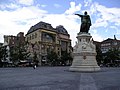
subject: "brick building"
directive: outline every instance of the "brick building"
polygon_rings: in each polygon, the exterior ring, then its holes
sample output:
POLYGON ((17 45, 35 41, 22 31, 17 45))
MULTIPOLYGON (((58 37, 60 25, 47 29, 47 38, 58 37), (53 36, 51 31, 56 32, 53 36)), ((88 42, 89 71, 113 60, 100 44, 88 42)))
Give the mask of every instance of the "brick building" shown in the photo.
POLYGON ((24 44, 25 43, 25 39, 24 34, 23 32, 20 32, 16 35, 18 36, 8 35, 4 35, 4 43, 6 43, 10 46, 14 46, 20 44, 24 44))
POLYGON ((25 41, 24 33, 22 32, 20 32, 16 35, 18 36, 8 35, 4 35, 4 42, 2 46, 2 49, 3 47, 5 51, 6 49, 6 54, 2 61, 4 62, 11 63, 11 59, 9 58, 11 58, 10 53, 10 51, 12 47, 17 47, 15 46, 22 44, 20 45, 24 45, 25 41))

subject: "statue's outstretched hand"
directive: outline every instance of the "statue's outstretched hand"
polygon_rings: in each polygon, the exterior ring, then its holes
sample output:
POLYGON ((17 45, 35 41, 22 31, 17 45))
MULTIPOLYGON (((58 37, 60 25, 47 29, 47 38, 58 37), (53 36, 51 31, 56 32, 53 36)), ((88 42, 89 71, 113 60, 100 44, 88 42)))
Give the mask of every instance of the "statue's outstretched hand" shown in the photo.
POLYGON ((82 15, 78 14, 74 14, 77 15, 80 17, 82 17, 82 15))
POLYGON ((78 15, 80 14, 76 14, 74 15, 78 15))

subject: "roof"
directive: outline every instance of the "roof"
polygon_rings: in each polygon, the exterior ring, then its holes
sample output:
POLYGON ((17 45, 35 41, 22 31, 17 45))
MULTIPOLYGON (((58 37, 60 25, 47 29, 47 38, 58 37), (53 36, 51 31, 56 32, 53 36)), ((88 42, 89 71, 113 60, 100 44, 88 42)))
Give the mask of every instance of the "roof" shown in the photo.
POLYGON ((0 43, 0 48, 3 44, 4 43, 0 43))
POLYGON ((52 31, 56 30, 50 25, 52 24, 46 23, 41 21, 41 22, 38 23, 33 26, 28 30, 27 34, 29 34, 39 29, 44 28, 42 29, 54 30, 52 31))
POLYGON ((57 32, 63 34, 68 34, 67 30, 61 25, 60 25, 56 27, 57 32))
POLYGON ((61 34, 68 35, 69 37, 69 35, 66 29, 61 25, 60 25, 55 28, 52 27, 51 24, 44 22, 40 21, 42 22, 40 22, 31 27, 28 31, 26 35, 27 35, 39 29, 44 29, 56 32, 59 34, 60 33, 61 34))
POLYGON ((103 41, 102 42, 102 43, 106 42, 110 42, 114 40, 114 39, 109 38, 103 41))

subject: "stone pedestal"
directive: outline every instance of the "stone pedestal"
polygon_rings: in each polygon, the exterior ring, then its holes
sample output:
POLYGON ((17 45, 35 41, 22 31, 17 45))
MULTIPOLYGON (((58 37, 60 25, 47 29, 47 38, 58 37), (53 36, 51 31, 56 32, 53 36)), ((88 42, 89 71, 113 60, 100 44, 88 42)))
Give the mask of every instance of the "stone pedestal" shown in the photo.
POLYGON ((100 68, 97 64, 96 57, 97 53, 96 52, 96 48, 94 44, 93 45, 92 35, 91 37, 90 33, 80 33, 77 35, 78 43, 76 43, 76 44, 73 51, 73 56, 74 56, 72 65, 69 70, 72 71, 99 71, 100 69, 100 68))

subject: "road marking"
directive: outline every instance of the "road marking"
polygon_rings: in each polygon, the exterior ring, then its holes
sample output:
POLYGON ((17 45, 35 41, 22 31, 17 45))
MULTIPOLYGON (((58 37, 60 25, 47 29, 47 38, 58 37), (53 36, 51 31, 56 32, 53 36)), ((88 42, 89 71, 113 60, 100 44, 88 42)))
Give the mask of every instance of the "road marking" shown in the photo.
POLYGON ((97 90, 97 87, 96 87, 94 79, 91 77, 93 76, 91 76, 87 73, 83 73, 85 74, 81 74, 80 83, 79 90, 97 90))

